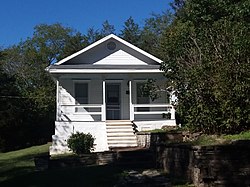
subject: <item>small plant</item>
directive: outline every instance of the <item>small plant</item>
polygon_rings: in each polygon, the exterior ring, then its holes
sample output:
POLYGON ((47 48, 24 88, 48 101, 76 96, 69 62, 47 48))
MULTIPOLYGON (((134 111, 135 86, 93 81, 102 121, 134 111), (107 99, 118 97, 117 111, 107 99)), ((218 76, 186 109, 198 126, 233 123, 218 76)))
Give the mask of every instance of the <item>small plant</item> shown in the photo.
POLYGON ((162 113, 162 118, 169 119, 171 119, 171 113, 162 113))
POLYGON ((84 133, 76 132, 76 133, 71 135, 67 141, 68 147, 75 153, 79 155, 79 154, 90 153, 91 150, 93 150, 94 141, 95 139, 90 133, 86 134, 84 133))

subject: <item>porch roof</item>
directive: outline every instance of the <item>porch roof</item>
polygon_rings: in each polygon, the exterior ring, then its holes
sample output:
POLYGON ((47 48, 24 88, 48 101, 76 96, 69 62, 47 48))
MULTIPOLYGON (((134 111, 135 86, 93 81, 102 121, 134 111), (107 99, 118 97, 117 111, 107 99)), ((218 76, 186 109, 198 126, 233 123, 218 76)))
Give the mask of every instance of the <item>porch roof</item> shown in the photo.
POLYGON ((83 64, 75 64, 65 65, 61 64, 63 65, 51 65, 48 69, 49 72, 52 73, 162 73, 162 71, 160 69, 160 65, 115 65, 111 66, 107 65, 103 65, 83 64))

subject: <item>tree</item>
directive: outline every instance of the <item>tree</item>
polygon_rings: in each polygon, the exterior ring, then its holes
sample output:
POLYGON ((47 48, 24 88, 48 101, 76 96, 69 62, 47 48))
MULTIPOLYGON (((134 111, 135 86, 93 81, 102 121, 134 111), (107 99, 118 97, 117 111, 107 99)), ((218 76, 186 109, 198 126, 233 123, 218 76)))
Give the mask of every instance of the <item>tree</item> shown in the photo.
POLYGON ((121 30, 121 32, 120 36, 125 40, 137 46, 139 46, 140 45, 141 31, 138 24, 135 23, 133 18, 132 17, 128 17, 130 18, 125 21, 123 30, 121 30))
POLYGON ((160 39, 172 20, 172 14, 169 12, 164 12, 161 14, 151 14, 153 15, 149 18, 145 20, 145 24, 142 30, 140 41, 141 39, 140 45, 139 47, 150 53, 155 55, 158 56, 158 52, 160 41, 160 39))
POLYGON ((104 21, 103 25, 102 23, 102 28, 100 34, 103 38, 104 37, 110 34, 114 34, 115 33, 115 29, 114 25, 111 25, 108 21, 107 19, 106 21, 104 21))
POLYGON ((177 110, 183 119, 182 123, 186 124, 191 130, 198 131, 202 131, 206 133, 236 133, 244 130, 249 129, 250 113, 250 90, 249 77, 250 79, 249 46, 250 41, 249 34, 249 22, 247 21, 249 16, 248 1, 208 1, 188 0, 176 9, 175 18, 171 24, 166 30, 161 43, 161 55, 164 60, 162 68, 165 72, 165 76, 169 79, 173 87, 178 92, 178 106, 177 110))
POLYGON ((3 135, 1 139, 5 142, 3 148, 12 149, 25 146, 49 141, 52 135, 55 118, 55 85, 48 73, 44 69, 52 63, 58 61, 67 55, 71 54, 81 49, 86 43, 83 36, 78 32, 73 31, 71 28, 65 27, 59 24, 47 25, 43 24, 35 27, 35 31, 32 37, 27 39, 27 40, 4 50, 4 55, 1 59, 1 77, 3 81, 1 84, 1 96, 5 96, 1 101, 5 103, 1 109, 1 124, 0 131, 3 135))

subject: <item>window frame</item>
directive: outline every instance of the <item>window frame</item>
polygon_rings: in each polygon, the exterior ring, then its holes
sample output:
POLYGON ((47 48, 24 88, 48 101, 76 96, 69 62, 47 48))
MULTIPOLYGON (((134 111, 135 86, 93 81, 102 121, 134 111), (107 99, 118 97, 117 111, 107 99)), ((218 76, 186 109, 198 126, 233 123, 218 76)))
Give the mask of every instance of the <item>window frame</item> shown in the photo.
POLYGON ((89 104, 90 98, 90 93, 89 84, 90 80, 73 80, 73 90, 75 102, 75 105, 84 105, 89 104), (76 84, 86 84, 87 86, 87 103, 81 104, 82 103, 77 103, 76 94, 76 84))

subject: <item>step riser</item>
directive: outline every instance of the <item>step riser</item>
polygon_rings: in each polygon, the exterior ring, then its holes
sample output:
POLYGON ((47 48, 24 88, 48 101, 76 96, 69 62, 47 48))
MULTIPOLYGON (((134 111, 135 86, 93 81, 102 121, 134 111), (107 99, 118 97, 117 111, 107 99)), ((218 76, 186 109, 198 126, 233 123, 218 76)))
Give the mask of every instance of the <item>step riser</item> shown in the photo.
POLYGON ((130 141, 137 142, 135 138, 129 138, 125 137, 127 138, 109 138, 106 140, 111 141, 130 141))
POLYGON ((115 144, 122 143, 132 144, 136 144, 136 141, 132 140, 128 140, 122 141, 113 140, 108 142, 111 144, 115 144))
POLYGON ((108 146, 111 147, 135 147, 137 146, 137 142, 136 138, 134 134, 132 123, 129 121, 110 121, 106 122, 106 127, 108 146))
POLYGON ((109 129, 108 128, 107 133, 117 133, 121 132, 124 133, 122 132, 128 133, 132 133, 134 132, 130 129, 109 129))
POLYGON ((133 130, 133 127, 131 126, 106 126, 107 129, 129 129, 133 130))

